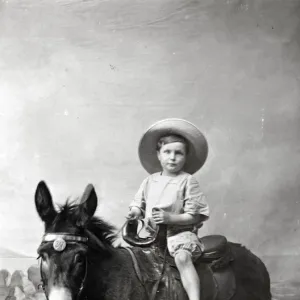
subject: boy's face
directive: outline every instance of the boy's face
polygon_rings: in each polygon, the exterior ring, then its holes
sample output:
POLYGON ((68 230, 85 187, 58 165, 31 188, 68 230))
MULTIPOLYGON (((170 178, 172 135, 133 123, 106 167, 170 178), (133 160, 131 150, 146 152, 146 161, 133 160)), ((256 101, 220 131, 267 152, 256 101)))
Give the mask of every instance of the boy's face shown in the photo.
POLYGON ((159 151, 157 152, 158 158, 161 164, 164 173, 169 174, 176 174, 180 172, 183 168, 186 160, 186 145, 180 142, 173 142, 175 143, 171 143, 163 145, 159 151))

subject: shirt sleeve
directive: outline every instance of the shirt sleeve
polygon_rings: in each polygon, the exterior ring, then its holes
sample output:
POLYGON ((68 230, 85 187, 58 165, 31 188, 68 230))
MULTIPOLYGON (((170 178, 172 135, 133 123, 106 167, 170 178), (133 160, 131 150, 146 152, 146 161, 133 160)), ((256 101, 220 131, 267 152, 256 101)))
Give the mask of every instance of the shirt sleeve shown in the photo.
POLYGON ((202 191, 201 192, 200 186, 198 182, 193 176, 189 176, 186 183, 184 202, 184 212, 187 213, 194 215, 200 214, 205 216, 209 219, 209 207, 207 203, 206 198, 202 191))
POLYGON ((148 178, 146 178, 142 183, 139 188, 137 192, 134 197, 134 200, 130 203, 129 208, 136 207, 138 207, 142 212, 142 217, 145 217, 146 202, 145 195, 148 178))

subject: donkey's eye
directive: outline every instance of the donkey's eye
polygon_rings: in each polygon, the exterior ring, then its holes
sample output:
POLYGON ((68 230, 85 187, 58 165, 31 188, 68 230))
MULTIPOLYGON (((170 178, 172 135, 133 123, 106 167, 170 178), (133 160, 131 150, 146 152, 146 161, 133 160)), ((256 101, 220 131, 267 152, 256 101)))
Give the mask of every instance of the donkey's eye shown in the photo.
POLYGON ((77 253, 75 256, 74 261, 75 263, 80 264, 84 262, 84 256, 81 254, 77 253))
POLYGON ((47 260, 48 256, 46 253, 39 253, 41 254, 37 257, 40 258, 41 258, 42 262, 43 261, 47 260))

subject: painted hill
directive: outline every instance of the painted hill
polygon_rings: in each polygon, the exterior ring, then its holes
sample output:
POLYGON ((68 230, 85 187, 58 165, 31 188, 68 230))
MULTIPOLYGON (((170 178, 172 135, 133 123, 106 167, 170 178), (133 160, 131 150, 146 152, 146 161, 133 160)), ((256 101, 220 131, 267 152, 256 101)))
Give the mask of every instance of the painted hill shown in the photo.
POLYGON ((24 255, 20 253, 14 251, 6 248, 0 247, 0 258, 29 258, 29 256, 24 255))

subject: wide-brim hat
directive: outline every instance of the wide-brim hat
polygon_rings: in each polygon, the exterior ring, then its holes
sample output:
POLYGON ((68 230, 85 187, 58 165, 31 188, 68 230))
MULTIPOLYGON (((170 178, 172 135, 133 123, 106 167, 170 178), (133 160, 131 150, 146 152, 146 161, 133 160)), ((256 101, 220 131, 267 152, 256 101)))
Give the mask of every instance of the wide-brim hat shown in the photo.
POLYGON ((157 156, 156 146, 160 138, 169 134, 176 134, 185 138, 189 144, 189 150, 186 158, 186 162, 183 171, 193 174, 199 170, 205 163, 208 153, 208 144, 206 139, 200 130, 192 123, 182 119, 174 118, 168 118, 155 123, 145 132, 140 141, 138 149, 139 157, 142 165, 148 173, 152 174, 161 171, 161 166, 157 156))

